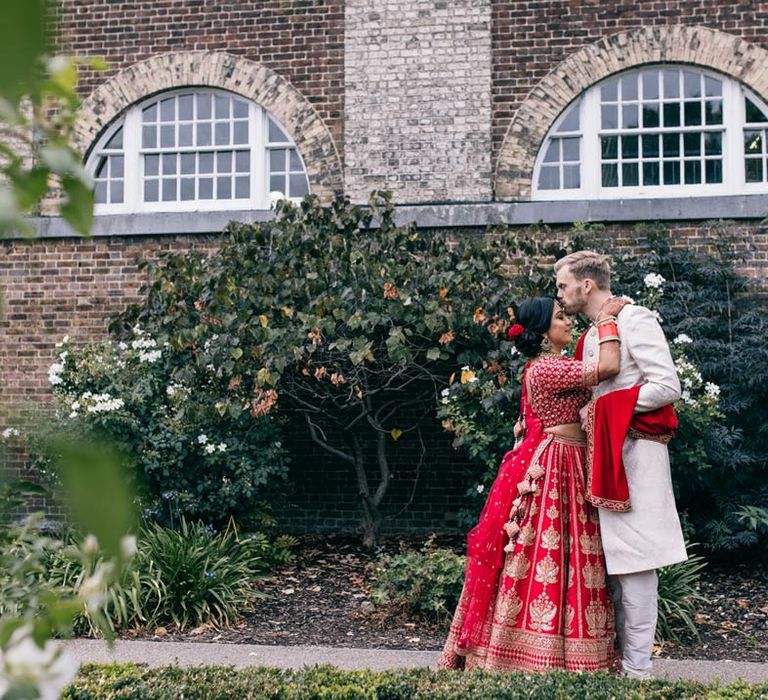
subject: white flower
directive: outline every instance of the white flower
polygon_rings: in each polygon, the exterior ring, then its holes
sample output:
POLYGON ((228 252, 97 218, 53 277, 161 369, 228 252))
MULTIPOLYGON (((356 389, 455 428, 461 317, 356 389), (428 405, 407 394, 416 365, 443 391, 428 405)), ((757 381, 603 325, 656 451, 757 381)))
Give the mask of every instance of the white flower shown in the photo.
POLYGON ((61 362, 63 363, 65 362, 68 355, 68 353, 67 351, 63 351, 58 356, 61 362))
POLYGON ((124 557, 130 558, 136 555, 137 551, 137 540, 135 535, 125 535, 121 540, 121 551, 124 557))
POLYGON ((659 323, 662 323, 663 319, 663 318, 658 311, 659 310, 651 310, 651 312, 656 319, 659 323))
POLYGON ((227 447, 226 443, 222 442, 218 444, 217 447, 220 452, 225 452, 227 449, 227 447))
POLYGON ((449 396, 450 392, 448 388, 446 388, 441 391, 441 397, 442 395, 444 397, 449 396))
POLYGON ((514 357, 515 355, 519 354, 519 352, 516 347, 512 346, 510 351, 510 355, 514 357))
POLYGON ((629 303, 634 304, 635 302, 635 300, 631 297, 627 295, 622 295, 621 298, 625 300, 629 303))
POLYGON ((449 398, 447 397, 443 397, 441 400, 441 404, 445 405, 449 404, 449 398))
POLYGON ((5 651, 0 650, 0 696, 4 696, 11 686, 20 682, 31 682, 38 690, 40 700, 58 700, 62 691, 73 681, 78 671, 78 664, 70 654, 62 649, 60 643, 48 640, 41 649, 32 638, 32 626, 28 623, 14 632, 5 651))
POLYGON ((118 345, 119 350, 124 351, 128 349, 128 345, 125 342, 121 341, 118 345))
POLYGON ((465 372, 469 372, 470 370, 470 369, 469 365, 465 365, 460 369, 465 372))
POLYGON ((707 382, 704 387, 706 395, 710 398, 718 398, 720 395, 720 388, 718 385, 711 382, 707 382))
POLYGON ((49 383, 53 386, 61 384, 63 380, 61 378, 60 374, 64 369, 63 364, 58 363, 54 363, 49 366, 48 373, 49 383))
POLYGON ((136 350, 141 350, 154 348, 157 344, 155 340, 151 338, 145 338, 143 337, 138 339, 131 342, 131 347, 136 350))
POLYGON ((141 352, 139 355, 139 361, 144 362, 152 363, 159 359, 162 355, 161 350, 155 350, 147 352, 141 352))
POLYGON ((478 381, 478 377, 474 376, 468 379, 468 383, 473 383, 478 381))
POLYGON ((203 434, 199 434, 197 438, 198 443, 202 445, 206 444, 208 442, 208 438, 207 435, 203 434))
POLYGON ((678 345, 685 344, 690 344, 694 342, 692 340, 687 334, 681 333, 674 338, 673 343, 678 345))
POLYGON ((95 569, 94 573, 83 581, 78 592, 80 597, 90 609, 99 609, 103 604, 105 599, 106 585, 106 574, 112 569, 109 565, 102 563, 95 569))
POLYGON ((71 410, 74 412, 78 411, 80 407, 80 402, 78 401, 74 401, 71 405, 71 410))
POLYGON ((662 275, 654 273, 648 273, 644 278, 644 283, 647 288, 654 289, 660 289, 663 284, 666 280, 662 275))
POLYGON ((178 386, 174 384, 170 384, 166 389, 166 393, 168 397, 172 398, 177 394, 178 390, 178 386))
POLYGON ((0 434, 3 440, 7 440, 13 437, 17 437, 21 434, 19 432, 16 428, 10 427, 3 430, 0 434))
POLYGON ((97 553, 99 548, 98 541, 95 535, 89 533, 84 540, 81 546, 82 551, 86 554, 92 555, 97 553))
POLYGON ((63 345, 68 343, 70 339, 68 335, 65 335, 60 342, 56 343, 55 346, 57 348, 62 347, 63 345))
POLYGON ((211 454, 215 452, 216 450, 216 446, 212 444, 208 444, 206 445, 205 445, 204 449, 207 454, 211 454))
POLYGON ((482 494, 484 491, 484 486, 483 484, 479 484, 476 486, 476 490, 478 494, 482 494))

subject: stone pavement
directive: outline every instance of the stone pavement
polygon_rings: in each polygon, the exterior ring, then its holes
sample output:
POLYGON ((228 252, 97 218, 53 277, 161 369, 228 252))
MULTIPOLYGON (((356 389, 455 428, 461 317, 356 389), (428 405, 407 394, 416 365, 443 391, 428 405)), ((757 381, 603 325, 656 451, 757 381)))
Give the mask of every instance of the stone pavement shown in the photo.
MULTIPOLYGON (((329 664, 344 669, 364 669, 381 670, 399 668, 436 668, 439 652, 324 647, 314 646, 275 646, 217 643, 156 642, 148 641, 117 641, 111 651, 104 641, 77 639, 65 643, 68 650, 82 663, 100 663, 123 662, 145 663, 151 666, 177 665, 231 665, 237 667, 257 665, 296 669, 317 664, 329 664)), ((659 678, 681 679, 709 682, 719 678, 725 684, 741 678, 752 683, 768 681, 768 663, 657 659, 654 663, 655 676, 659 678)))

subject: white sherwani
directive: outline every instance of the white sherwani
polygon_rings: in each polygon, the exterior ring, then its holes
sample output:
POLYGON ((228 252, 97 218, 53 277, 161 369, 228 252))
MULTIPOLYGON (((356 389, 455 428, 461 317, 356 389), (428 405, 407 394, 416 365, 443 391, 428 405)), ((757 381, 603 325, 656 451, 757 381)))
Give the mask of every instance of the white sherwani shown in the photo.
MULTIPOLYGON (((667 446, 655 441, 627 438, 622 452, 629 488, 631 511, 621 513, 599 508, 600 526, 608 573, 616 575, 650 570, 686 560, 687 556, 673 492, 667 446)), ((651 411, 680 398, 680 384, 665 336, 653 313, 646 308, 629 304, 618 315, 619 334, 621 339, 621 366, 618 376, 601 382, 592 392, 596 398, 615 390, 624 389, 641 384, 635 412, 651 411)), ((592 327, 588 332, 583 348, 585 361, 598 359, 599 349, 596 329, 592 327)))

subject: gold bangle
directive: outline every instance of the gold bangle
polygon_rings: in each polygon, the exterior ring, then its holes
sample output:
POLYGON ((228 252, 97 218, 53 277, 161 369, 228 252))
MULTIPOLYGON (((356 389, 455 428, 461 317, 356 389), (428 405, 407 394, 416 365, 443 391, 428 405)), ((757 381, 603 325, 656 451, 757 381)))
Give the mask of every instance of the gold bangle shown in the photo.
POLYGON ((607 336, 599 339, 598 344, 600 345, 607 342, 611 342, 615 341, 620 343, 621 341, 619 337, 617 336, 607 336))
POLYGON ((618 317, 611 315, 598 320, 596 320, 595 325, 598 326, 611 322, 616 322, 618 317))

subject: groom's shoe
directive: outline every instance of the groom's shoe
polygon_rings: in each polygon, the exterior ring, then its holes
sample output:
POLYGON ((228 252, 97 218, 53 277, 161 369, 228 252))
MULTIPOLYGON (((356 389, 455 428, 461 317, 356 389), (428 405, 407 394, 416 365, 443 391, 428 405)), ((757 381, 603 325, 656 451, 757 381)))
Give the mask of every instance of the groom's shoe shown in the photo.
POLYGON ((635 671, 623 668, 620 674, 624 677, 633 679, 638 680, 649 680, 653 679, 653 675, 650 671, 642 672, 635 671))

